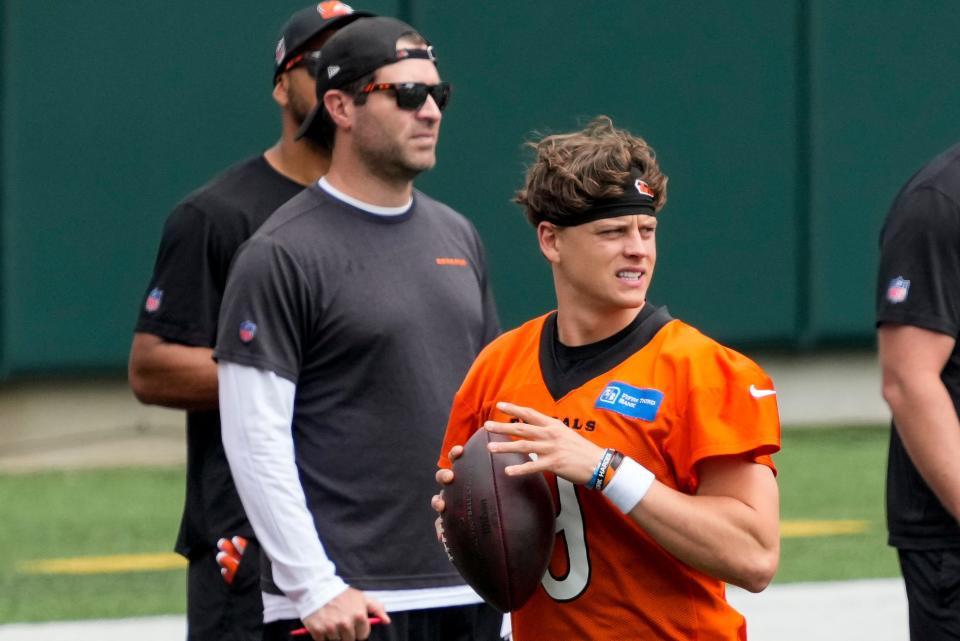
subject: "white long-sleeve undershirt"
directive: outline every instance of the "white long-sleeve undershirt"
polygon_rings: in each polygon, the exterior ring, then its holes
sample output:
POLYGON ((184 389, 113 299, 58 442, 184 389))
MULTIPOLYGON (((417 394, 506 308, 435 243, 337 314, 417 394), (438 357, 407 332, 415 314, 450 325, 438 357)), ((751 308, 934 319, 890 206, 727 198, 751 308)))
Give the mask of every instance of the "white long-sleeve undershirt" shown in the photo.
MULTIPOLYGON (((264 594, 264 620, 268 622, 283 619, 304 618, 347 589, 326 554, 313 523, 296 467, 291 426, 296 385, 272 372, 221 360, 218 366, 222 439, 233 477, 245 509, 259 541, 272 563, 274 581, 287 597, 264 594)), ((366 592, 369 597, 379 600, 389 612, 480 603, 480 597, 468 586, 366 592)))
POLYGON ((338 576, 317 535, 299 479, 295 462, 291 426, 296 386, 272 372, 221 361, 218 368, 222 439, 235 483, 258 540, 273 562, 273 580, 292 602, 300 618, 305 617, 348 588, 338 576))

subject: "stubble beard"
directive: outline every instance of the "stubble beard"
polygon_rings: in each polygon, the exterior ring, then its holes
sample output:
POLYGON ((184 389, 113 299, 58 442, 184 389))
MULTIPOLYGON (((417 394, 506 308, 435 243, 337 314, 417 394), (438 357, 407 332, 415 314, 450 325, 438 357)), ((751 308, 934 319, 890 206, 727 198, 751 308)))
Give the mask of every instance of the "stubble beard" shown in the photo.
POLYGON ((303 96, 297 92, 288 90, 288 111, 298 127, 302 126, 313 109, 313 108, 303 96))
POLYGON ((416 162, 406 156, 401 146, 395 143, 384 144, 382 137, 379 142, 372 144, 362 138, 357 140, 356 151, 359 159, 370 173, 391 182, 411 182, 421 173, 432 168, 435 163, 435 156, 428 161, 416 162))

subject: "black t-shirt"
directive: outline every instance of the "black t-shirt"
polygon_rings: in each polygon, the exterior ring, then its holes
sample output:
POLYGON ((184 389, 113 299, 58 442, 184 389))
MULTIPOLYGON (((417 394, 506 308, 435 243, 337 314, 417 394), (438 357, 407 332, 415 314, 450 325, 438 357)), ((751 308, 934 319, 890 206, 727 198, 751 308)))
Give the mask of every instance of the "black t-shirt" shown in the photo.
POLYGON ((405 589, 462 585, 463 581, 436 542, 429 499, 437 491, 433 475, 453 397, 478 351, 500 331, 486 272, 484 252, 476 231, 459 213, 417 191, 410 211, 394 216, 374 215, 338 200, 315 185, 281 207, 241 250, 231 274, 223 301, 216 358, 269 371, 296 383, 292 436, 299 475, 317 532, 340 577, 359 589, 405 589))
MULTIPOLYGON (((896 197, 884 223, 880 239, 880 262, 877 287, 877 325, 891 323, 915 326, 956 337, 960 336, 960 145, 956 145, 934 159, 909 180, 896 197)), ((960 546, 960 526, 925 483, 906 452, 896 429, 891 429, 887 481, 887 515, 890 544, 899 548, 922 549, 960 546)), ((957 410, 960 415, 960 342, 959 340, 941 375, 957 410)))
MULTIPOLYGON (((261 155, 233 166, 187 197, 170 214, 165 225, 152 277, 147 288, 135 331, 153 334, 169 341, 190 346, 213 347, 216 343, 218 314, 230 264, 237 250, 274 211, 305 188, 275 171, 261 155)), ((176 550, 189 557, 207 553, 221 536, 253 535, 233 483, 221 442, 219 412, 213 411, 187 411, 187 483, 185 504, 176 550)))

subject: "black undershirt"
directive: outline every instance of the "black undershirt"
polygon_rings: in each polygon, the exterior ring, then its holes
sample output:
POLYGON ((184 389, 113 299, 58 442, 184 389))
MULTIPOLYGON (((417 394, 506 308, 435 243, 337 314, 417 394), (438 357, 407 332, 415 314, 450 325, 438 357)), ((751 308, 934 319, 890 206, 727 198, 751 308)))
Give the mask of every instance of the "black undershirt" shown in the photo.
POLYGON ((554 399, 558 400, 574 389, 620 364, 635 352, 644 347, 659 330, 672 319, 666 307, 656 307, 648 302, 629 325, 612 336, 590 344, 574 347, 563 345, 559 340, 555 312, 547 318, 542 329, 539 360, 545 383, 554 399))

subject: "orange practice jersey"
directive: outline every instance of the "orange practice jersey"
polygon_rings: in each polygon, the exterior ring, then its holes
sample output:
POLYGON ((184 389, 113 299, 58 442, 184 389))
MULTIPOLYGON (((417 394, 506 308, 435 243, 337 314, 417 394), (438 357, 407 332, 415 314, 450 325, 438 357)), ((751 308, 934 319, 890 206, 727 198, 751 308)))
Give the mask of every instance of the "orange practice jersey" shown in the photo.
MULTIPOLYGON (((500 400, 529 407, 561 420, 584 437, 605 448, 615 448, 652 471, 660 482, 683 493, 694 494, 698 489, 697 463, 711 456, 746 455, 776 471, 769 456, 780 448, 779 418, 772 383, 760 367, 742 355, 719 344, 679 320, 669 320, 632 354, 624 354, 612 368, 554 399, 541 363, 542 329, 554 316, 549 313, 499 337, 479 355, 455 399, 439 465, 449 467, 448 452, 453 445, 462 444, 487 420, 511 421, 493 405, 500 400)), ((724 583, 682 563, 656 543, 645 531, 608 501, 601 493, 547 474, 558 503, 557 537, 551 566, 531 600, 512 616, 515 641, 618 641, 632 639, 727 641, 747 638, 744 618, 726 602, 724 583)))

